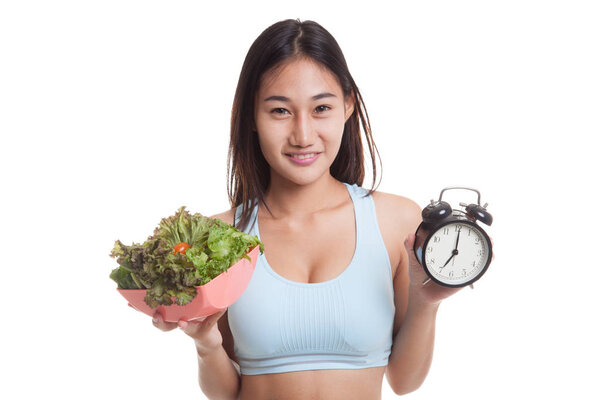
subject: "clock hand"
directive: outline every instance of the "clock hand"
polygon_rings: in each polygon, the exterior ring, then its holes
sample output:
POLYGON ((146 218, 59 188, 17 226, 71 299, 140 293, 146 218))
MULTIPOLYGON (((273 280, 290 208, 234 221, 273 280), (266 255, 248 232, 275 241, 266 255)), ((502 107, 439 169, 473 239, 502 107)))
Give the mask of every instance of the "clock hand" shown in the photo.
POLYGON ((455 255, 453 251, 452 257, 451 255, 450 257, 446 262, 441 268, 442 269, 452 260, 455 255))
POLYGON ((458 233, 455 245, 455 249, 452 251, 452 255, 450 257, 446 262, 440 269, 443 269, 452 259, 453 261, 454 256, 458 254, 458 245, 460 236, 461 228, 459 227, 458 233))
POLYGON ((458 250, 458 246, 461 230, 462 229, 459 229, 457 237, 455 246, 455 250, 458 250))
POLYGON ((454 256, 458 254, 458 249, 457 251, 456 249, 452 251, 452 255, 450 257, 446 262, 440 269, 442 269, 452 260, 454 256))

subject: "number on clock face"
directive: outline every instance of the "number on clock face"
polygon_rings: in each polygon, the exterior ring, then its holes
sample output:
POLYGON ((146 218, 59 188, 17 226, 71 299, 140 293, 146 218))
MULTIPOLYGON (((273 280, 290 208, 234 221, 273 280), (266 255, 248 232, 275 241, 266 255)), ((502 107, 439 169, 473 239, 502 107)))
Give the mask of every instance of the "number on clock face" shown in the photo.
POLYGON ((435 232, 429 241, 425 250, 425 264, 430 273, 439 281, 454 285, 458 285, 469 281, 476 277, 480 271, 484 268, 488 258, 489 249, 486 241, 480 231, 472 225, 459 222, 446 225, 435 232))

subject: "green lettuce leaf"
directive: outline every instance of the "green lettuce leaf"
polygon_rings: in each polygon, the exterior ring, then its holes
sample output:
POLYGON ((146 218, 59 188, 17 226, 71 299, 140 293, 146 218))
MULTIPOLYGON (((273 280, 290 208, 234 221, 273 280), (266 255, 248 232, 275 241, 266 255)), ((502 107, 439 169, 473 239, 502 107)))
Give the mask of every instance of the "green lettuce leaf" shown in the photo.
POLYGON ((188 304, 196 295, 195 287, 206 284, 244 257, 248 259, 247 252, 259 244, 261 255, 264 251, 263 245, 256 236, 248 235, 219 220, 187 212, 184 207, 180 207, 175 215, 162 219, 152 235, 143 244, 133 243, 130 247, 117 240, 109 256, 116 258, 119 267, 111 272, 110 276, 118 285, 119 289, 146 289, 145 301, 152 309, 159 305, 188 304), (179 253, 173 254, 173 247, 183 241, 191 246, 184 254, 179 253))

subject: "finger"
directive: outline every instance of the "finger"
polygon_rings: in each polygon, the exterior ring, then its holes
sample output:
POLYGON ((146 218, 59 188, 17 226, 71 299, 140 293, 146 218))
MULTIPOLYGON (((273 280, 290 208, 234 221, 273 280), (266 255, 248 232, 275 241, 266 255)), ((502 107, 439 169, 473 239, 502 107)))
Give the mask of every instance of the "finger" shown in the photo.
POLYGON ((413 234, 409 234, 406 238, 404 244, 406 252, 409 258, 409 264, 414 265, 421 265, 416 257, 414 249, 415 235, 413 234))
POLYGON ((219 320, 221 316, 223 316, 227 309, 225 309, 209 316, 191 320, 182 320, 178 321, 178 326, 183 329, 186 329, 188 326, 193 325, 197 328, 205 329, 209 329, 219 320))
POLYGON ((224 315, 227 310, 228 309, 225 309, 221 311, 209 316, 205 319, 204 324, 208 326, 206 327, 211 327, 224 315))
POLYGON ((404 242, 406 254, 408 257, 408 266, 410 279, 410 283, 414 285, 422 285, 428 278, 425 272, 417 258, 414 249, 414 244, 416 239, 415 234, 408 234, 404 242))
POLYGON ((192 336, 200 331, 210 330, 220 318, 228 310, 226 309, 201 319, 187 320, 180 319, 176 325, 187 334, 192 336))
POLYGON ((157 310, 153 316, 152 321, 153 325, 159 329, 166 332, 174 329, 177 327, 177 323, 168 322, 164 321, 162 316, 157 310))
POLYGON ((190 336, 195 337, 197 333, 205 329, 204 320, 200 321, 196 320, 187 321, 187 320, 180 319, 176 325, 185 333, 190 336))
POLYGON ((413 234, 408 234, 405 240, 404 244, 406 249, 409 250, 409 249, 412 250, 414 245, 415 235, 413 234))

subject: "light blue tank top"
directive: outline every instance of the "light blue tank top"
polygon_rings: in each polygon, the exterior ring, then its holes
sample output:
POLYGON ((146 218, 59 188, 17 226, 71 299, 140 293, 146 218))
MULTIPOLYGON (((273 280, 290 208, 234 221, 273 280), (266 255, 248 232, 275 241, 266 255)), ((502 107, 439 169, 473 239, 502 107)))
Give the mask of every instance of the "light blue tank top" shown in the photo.
MULTIPOLYGON (((342 273, 332 280, 316 283, 302 283, 289 280, 279 275, 269 265, 264 254, 259 255, 254 273, 246 290, 238 300, 228 308, 228 320, 234 340, 234 351, 238 359, 242 375, 253 375, 308 370, 333 369, 359 369, 387 365, 391 350, 395 309, 391 268, 388 254, 378 226, 374 204, 372 196, 363 197, 368 191, 360 186, 345 184, 353 201, 357 229, 356 248, 352 261, 342 273)), ((255 206, 245 232, 260 237, 257 216, 258 207, 255 206)), ((235 222, 240 218, 241 205, 236 209, 235 222)))

